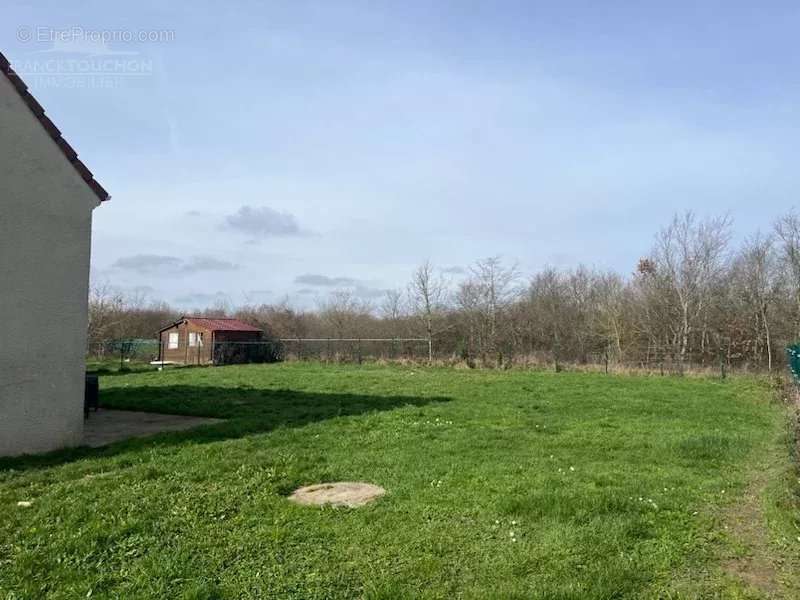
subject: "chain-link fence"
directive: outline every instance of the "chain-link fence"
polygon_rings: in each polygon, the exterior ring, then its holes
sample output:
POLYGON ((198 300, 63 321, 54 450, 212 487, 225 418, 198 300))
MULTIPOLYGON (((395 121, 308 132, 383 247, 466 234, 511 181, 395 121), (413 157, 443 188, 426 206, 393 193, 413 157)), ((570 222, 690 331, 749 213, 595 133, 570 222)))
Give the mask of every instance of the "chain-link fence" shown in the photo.
MULTIPOLYGON (((382 360, 412 361, 416 362, 427 361, 429 357, 429 344, 426 338, 288 338, 275 340, 215 342, 211 353, 204 353, 202 358, 197 351, 186 352, 186 360, 165 360, 163 364, 184 364, 188 365, 215 364, 267 363, 288 360, 352 363, 372 362, 382 360)), ((154 363, 159 366, 159 341, 150 339, 116 339, 90 345, 87 360, 96 368, 122 369, 154 363)))
MULTIPOLYGON (((704 372, 724 377, 731 371, 744 372, 764 370, 762 365, 750 364, 736 356, 690 353, 683 356, 664 348, 637 350, 632 358, 617 355, 613 350, 586 352, 580 360, 565 360, 553 351, 499 352, 475 355, 455 350, 450 345, 434 342, 430 346, 427 338, 285 338, 259 341, 230 341, 214 343, 213 352, 205 352, 201 358, 197 351, 188 352, 186 360, 167 361, 163 364, 190 365, 264 363, 292 360, 334 363, 357 363, 387 361, 427 363, 431 357, 435 364, 452 365, 461 364, 476 368, 523 368, 563 370, 586 370, 611 372, 632 371, 664 375, 704 372)), ((151 363, 158 367, 159 341, 154 339, 126 338, 106 341, 90 346, 87 360, 91 369, 126 370, 152 368, 151 363)), ((787 359, 793 374, 800 380, 800 344, 787 347, 787 359)))
POLYGON ((214 342, 211 362, 215 365, 261 363, 270 363, 282 361, 284 357, 283 344, 278 340, 266 340, 264 341, 240 342, 230 341, 214 342))
POLYGON ((108 340, 90 345, 87 351, 87 363, 91 370, 99 371, 113 369, 125 370, 146 365, 157 358, 159 347, 158 341, 154 339, 128 338, 108 340))
POLYGON ((616 356, 614 352, 596 352, 591 354, 588 361, 608 372, 623 370, 638 371, 651 374, 668 375, 681 375, 687 373, 700 373, 715 374, 724 378, 732 371, 755 371, 759 369, 740 361, 732 361, 719 352, 716 356, 705 352, 687 353, 681 357, 679 352, 668 349, 652 349, 644 352, 634 353, 634 357, 624 356, 616 356))
POLYGON ((141 358, 158 354, 158 340, 154 339, 128 338, 107 340, 90 346, 88 355, 100 358, 116 357, 131 358, 141 358))
POLYGON ((344 362, 361 363, 366 361, 387 360, 407 360, 412 361, 427 360, 429 356, 429 349, 428 340, 422 338, 287 338, 280 340, 284 347, 285 358, 291 360, 313 360, 327 362, 344 362))

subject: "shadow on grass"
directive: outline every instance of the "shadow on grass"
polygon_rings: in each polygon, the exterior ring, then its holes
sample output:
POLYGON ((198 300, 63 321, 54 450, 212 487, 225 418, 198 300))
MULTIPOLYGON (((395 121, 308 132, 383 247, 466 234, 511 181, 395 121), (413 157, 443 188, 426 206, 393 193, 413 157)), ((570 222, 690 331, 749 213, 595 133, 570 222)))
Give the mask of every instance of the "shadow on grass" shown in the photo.
POLYGON ((100 401, 102 408, 221 418, 224 422, 178 432, 166 432, 143 438, 134 438, 99 448, 78 447, 45 454, 0 458, 0 470, 24 470, 54 466, 85 458, 107 457, 145 447, 154 448, 213 442, 266 432, 283 427, 298 427, 328 419, 391 410, 407 406, 419 406, 450 401, 445 397, 392 396, 307 392, 284 389, 277 390, 242 387, 229 387, 173 385, 117 387, 101 390, 100 401))

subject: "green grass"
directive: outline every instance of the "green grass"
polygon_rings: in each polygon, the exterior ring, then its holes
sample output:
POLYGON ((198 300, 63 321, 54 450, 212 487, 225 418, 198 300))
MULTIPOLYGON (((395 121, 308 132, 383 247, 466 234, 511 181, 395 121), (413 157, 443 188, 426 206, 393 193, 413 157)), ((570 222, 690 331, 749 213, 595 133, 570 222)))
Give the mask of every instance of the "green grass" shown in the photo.
POLYGON ((296 363, 134 373, 101 378, 101 399, 106 406, 227 418, 223 424, 90 450, 82 449, 0 462, 0 598, 79 597, 149 598, 632 598, 759 597, 759 592, 728 572, 725 562, 746 553, 749 542, 726 529, 728 517, 767 466, 781 475, 763 493, 769 543, 759 550, 782 564, 783 589, 795 591, 790 557, 800 554, 792 482, 797 479, 789 457, 785 410, 762 380, 737 378, 722 382, 709 379, 605 376, 598 374, 472 371, 402 367, 309 365, 296 363), (363 480, 385 486, 388 495, 362 509, 318 509, 291 505, 284 496, 299 485, 336 480, 363 480), (16 506, 19 500, 33 501, 28 509, 16 506))
POLYGON ((103 359, 91 358, 86 361, 87 372, 99 375, 110 375, 125 374, 133 372, 151 372, 157 369, 145 360, 133 360, 120 362, 119 358, 105 358, 103 359))

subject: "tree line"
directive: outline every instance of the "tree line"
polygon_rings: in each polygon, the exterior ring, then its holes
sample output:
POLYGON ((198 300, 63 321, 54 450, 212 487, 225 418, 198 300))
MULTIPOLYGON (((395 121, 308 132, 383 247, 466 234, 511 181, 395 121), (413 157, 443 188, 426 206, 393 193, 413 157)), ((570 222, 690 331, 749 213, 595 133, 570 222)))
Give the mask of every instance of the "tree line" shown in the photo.
MULTIPOLYGON (((419 338, 425 341, 414 357, 463 362, 472 366, 508 367, 516 364, 549 363, 558 370, 565 364, 605 364, 677 371, 695 367, 736 368, 771 371, 784 364, 784 347, 800 337, 800 216, 793 211, 776 219, 769 232, 755 234, 734 246, 730 217, 698 218, 692 211, 677 215, 656 234, 652 247, 627 274, 585 266, 563 269, 548 267, 526 278, 516 265, 495 257, 478 260, 458 279, 447 276, 429 260, 418 267, 406 287, 388 291, 379 302, 367 302, 348 289, 333 291, 311 311, 292 306, 288 301, 239 307, 213 306, 200 313, 209 316, 231 315, 263 328, 271 338, 290 340, 318 339, 419 338)), ((153 304, 103 287, 93 289, 90 299, 89 349, 110 338, 152 338, 156 330, 180 316, 174 308, 164 303, 153 304)))

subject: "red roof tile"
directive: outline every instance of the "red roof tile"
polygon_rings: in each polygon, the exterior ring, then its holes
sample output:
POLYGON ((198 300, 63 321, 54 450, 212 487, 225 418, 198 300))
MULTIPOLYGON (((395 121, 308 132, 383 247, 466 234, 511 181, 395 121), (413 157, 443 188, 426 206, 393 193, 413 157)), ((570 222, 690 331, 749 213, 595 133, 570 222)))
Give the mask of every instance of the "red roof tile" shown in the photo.
POLYGON ((0 52, 0 70, 7 78, 50 136, 58 146, 67 159, 75 168, 81 177, 102 202, 110 199, 110 195, 94 178, 92 174, 80 159, 75 151, 64 139, 55 124, 47 117, 43 108, 30 93, 26 85, 14 70, 4 55, 0 52))
POLYGON ((237 319, 233 318, 213 318, 186 316, 180 319, 188 321, 195 325, 211 331, 244 331, 261 332, 262 330, 237 319))

